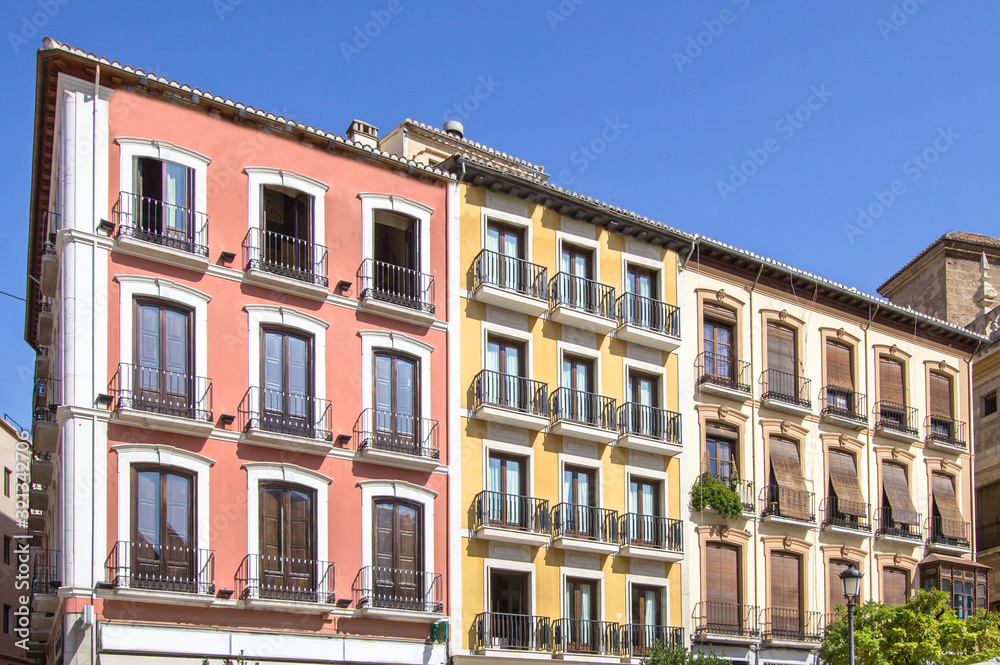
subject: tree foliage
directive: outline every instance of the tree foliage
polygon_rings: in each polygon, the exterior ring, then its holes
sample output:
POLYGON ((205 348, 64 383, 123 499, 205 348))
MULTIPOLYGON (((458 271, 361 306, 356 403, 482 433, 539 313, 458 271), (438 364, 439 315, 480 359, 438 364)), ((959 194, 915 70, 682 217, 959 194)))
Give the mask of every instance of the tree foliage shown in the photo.
MULTIPOLYGON (((981 611, 965 620, 959 618, 949 606, 947 593, 935 590, 919 592, 904 605, 892 607, 872 601, 855 608, 855 652, 857 665, 964 665, 980 662, 1000 655, 1000 614, 981 611)), ((847 617, 843 608, 838 608, 837 618, 827 629, 819 657, 828 665, 849 665, 849 650, 847 617)))
POLYGON ((641 660, 642 665, 728 665, 729 661, 713 651, 705 652, 693 652, 681 645, 659 642, 651 650, 649 654, 641 660))

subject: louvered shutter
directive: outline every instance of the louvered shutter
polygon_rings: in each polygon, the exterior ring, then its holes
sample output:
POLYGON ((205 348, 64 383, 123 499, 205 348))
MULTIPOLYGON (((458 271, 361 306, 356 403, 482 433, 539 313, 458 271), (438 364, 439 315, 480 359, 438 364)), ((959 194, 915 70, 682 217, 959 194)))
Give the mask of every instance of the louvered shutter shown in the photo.
POLYGON ((896 522, 915 526, 919 525, 919 518, 912 502, 905 469, 900 465, 884 462, 882 468, 883 489, 892 509, 892 519, 896 522))
POLYGON ((282 488, 274 486, 266 486, 261 488, 260 498, 261 508, 260 553, 262 558, 260 566, 261 570, 262 594, 267 596, 270 589, 272 595, 283 588, 284 582, 283 576, 282 555, 283 536, 282 521, 284 494, 282 488))
POLYGON ((844 595, 843 583, 839 576, 849 565, 848 561, 834 559, 830 561, 828 569, 828 610, 831 614, 837 606, 846 606, 846 599, 844 595))
POLYGON ((710 318, 726 322, 735 324, 737 320, 735 311, 729 308, 713 303, 704 303, 703 308, 703 314, 705 318, 710 318))
POLYGON ((708 603, 707 618, 710 625, 721 626, 741 626, 742 617, 738 606, 740 598, 739 589, 738 550, 734 547, 718 543, 708 543, 706 549, 706 572, 707 580, 706 599, 708 603))
POLYGON ((829 470, 830 480, 837 495, 837 510, 843 514, 861 517, 867 517, 865 503, 860 487, 854 455, 841 451, 829 450, 829 470))
POLYGON ((769 440, 771 468, 778 486, 778 495, 779 509, 782 515, 805 520, 810 519, 811 515, 809 509, 808 494, 802 474, 797 443, 776 437, 769 440))
POLYGON ((931 373, 929 385, 930 397, 930 407, 931 415, 940 416, 949 420, 953 418, 952 403, 952 382, 950 377, 936 373, 931 373))
POLYGON ((801 628, 801 599, 800 595, 801 559, 796 555, 780 551, 772 551, 770 555, 770 596, 769 601, 771 630, 786 634, 799 632, 801 628))
POLYGON ((192 488, 191 478, 175 474, 164 474, 162 480, 163 485, 166 531, 164 540, 165 550, 162 554, 167 578, 185 588, 194 582, 194 569, 193 550, 189 549, 193 547, 192 488))
POLYGON ((850 390, 854 390, 852 359, 851 347, 832 340, 827 340, 826 350, 827 374, 827 384, 833 386, 850 390))
POLYGON ((903 379, 903 368, 900 362, 888 358, 880 357, 879 362, 879 397, 880 401, 886 401, 901 405, 905 405, 905 393, 903 379))
MULTIPOLYGON (((788 327, 774 322, 767 322, 767 368, 792 375, 796 375, 796 356, 795 331, 788 327)), ((797 385, 789 387, 796 389, 797 385)))
POLYGON ((946 538, 955 539, 963 539, 967 537, 965 526, 965 521, 958 504, 955 490, 954 481, 951 477, 944 474, 932 473, 932 486, 933 500, 941 518, 940 531, 946 538))
POLYGON ((882 570, 882 602, 889 606, 897 606, 904 605, 907 599, 908 577, 907 571, 897 568, 891 568, 887 567, 882 570))
POLYGON ((293 489, 287 489, 288 505, 287 528, 289 532, 287 554, 289 560, 287 566, 289 588, 297 592, 315 591, 313 563, 314 554, 312 492, 293 489))

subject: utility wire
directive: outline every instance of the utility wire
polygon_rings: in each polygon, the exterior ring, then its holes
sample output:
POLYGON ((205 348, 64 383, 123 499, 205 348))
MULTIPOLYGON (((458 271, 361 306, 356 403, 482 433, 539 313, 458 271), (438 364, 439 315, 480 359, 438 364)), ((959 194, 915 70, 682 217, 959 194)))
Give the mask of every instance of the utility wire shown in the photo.
POLYGON ((8 293, 4 291, 0 290, 0 294, 25 302, 25 298, 8 293))

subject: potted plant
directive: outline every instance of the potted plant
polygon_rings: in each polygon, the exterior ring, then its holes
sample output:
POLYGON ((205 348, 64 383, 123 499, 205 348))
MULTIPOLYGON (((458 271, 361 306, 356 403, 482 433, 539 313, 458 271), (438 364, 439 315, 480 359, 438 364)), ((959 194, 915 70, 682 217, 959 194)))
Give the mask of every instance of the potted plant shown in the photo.
POLYGON ((703 473, 692 486, 690 492, 691 504, 695 510, 702 510, 707 507, 715 510, 724 517, 731 518, 741 517, 743 513, 743 505, 739 494, 724 480, 708 473, 703 473))

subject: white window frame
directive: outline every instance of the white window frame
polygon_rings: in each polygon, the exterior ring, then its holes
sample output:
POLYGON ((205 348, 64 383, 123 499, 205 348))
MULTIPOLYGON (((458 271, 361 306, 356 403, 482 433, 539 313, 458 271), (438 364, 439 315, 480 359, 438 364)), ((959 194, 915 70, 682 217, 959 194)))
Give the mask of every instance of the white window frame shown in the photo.
POLYGON ((373 408, 374 362, 374 353, 378 350, 390 350, 402 352, 418 359, 420 372, 419 382, 420 417, 429 419, 432 413, 431 402, 433 392, 431 384, 431 357, 434 347, 422 341, 399 332, 389 331, 363 330, 356 333, 362 338, 362 389, 362 409, 373 408))
POLYGON ((488 611, 492 607, 491 584, 491 572, 502 572, 528 573, 528 584, 530 607, 529 615, 537 615, 538 611, 535 582, 536 578, 534 563, 509 560, 505 559, 484 558, 484 592, 483 596, 485 600, 484 611, 488 611))
POLYGON ((418 250, 419 272, 427 275, 431 274, 430 250, 431 246, 431 217, 434 211, 432 207, 414 200, 397 195, 371 192, 358 192, 357 197, 362 203, 362 247, 364 259, 374 259, 374 236, 375 212, 381 210, 397 213, 414 219, 417 225, 419 246, 418 250))
POLYGON ((598 606, 597 621, 605 621, 605 607, 606 603, 605 592, 605 576, 603 570, 593 570, 589 569, 566 567, 564 566, 560 568, 560 592, 559 605, 561 609, 560 617, 569 618, 568 606, 566 608, 566 583, 568 577, 580 578, 597 581, 598 595, 598 606))
POLYGON ((601 459, 579 456, 567 453, 559 453, 558 468, 559 468, 558 487, 559 503, 568 503, 568 497, 563 496, 565 469, 566 464, 574 466, 589 468, 595 470, 596 498, 596 507, 600 508, 604 508, 603 497, 603 463, 601 459))
POLYGON ((533 373, 532 332, 524 331, 485 321, 481 325, 481 368, 486 370, 488 339, 491 334, 501 337, 512 339, 525 344, 526 356, 525 378, 532 379, 533 373))
POLYGON ((658 377, 659 406, 657 408, 667 410, 666 398, 667 378, 667 372, 665 366, 661 364, 656 364, 625 357, 622 364, 623 372, 623 399, 622 403, 629 402, 629 392, 630 388, 629 384, 630 370, 634 370, 647 375, 658 377))
POLYGON ((656 481, 660 483, 660 504, 659 508, 662 516, 666 518, 668 516, 669 506, 668 500, 669 472, 663 471, 658 471, 642 467, 627 464, 625 465, 624 508, 623 514, 628 513, 629 501, 629 487, 632 476, 644 479, 656 481))
POLYGON ((424 570, 430 575, 436 575, 434 553, 434 505, 437 493, 430 489, 401 480, 364 480, 357 483, 362 489, 362 530, 361 537, 363 566, 375 566, 373 547, 373 538, 374 500, 382 498, 396 498, 414 503, 422 507, 424 560, 424 570))
POLYGON ((312 338, 314 359, 313 396, 319 400, 324 400, 326 383, 325 368, 325 336, 329 323, 312 315, 285 306, 263 305, 248 305, 243 307, 248 316, 248 355, 249 387, 260 388, 261 364, 261 343, 262 325, 271 324, 287 329, 293 329, 312 338))
POLYGON ((603 283, 601 279, 601 257, 600 253, 601 245, 600 241, 583 237, 560 231, 556 231, 555 274, 562 271, 561 255, 564 243, 587 248, 593 252, 593 281, 603 283))
POLYGON ((656 277, 656 283, 657 297, 654 299, 660 302, 667 302, 664 296, 665 287, 664 262, 654 260, 622 250, 621 255, 621 289, 619 295, 627 293, 628 279, 628 268, 629 264, 645 268, 655 273, 656 277))
POLYGON ((532 446, 507 443, 489 439, 483 439, 483 455, 482 468, 483 488, 488 490, 489 466, 489 458, 493 452, 505 455, 524 458, 527 462, 525 488, 526 496, 535 497, 534 490, 534 450, 532 446))
POLYGON ((626 623, 632 624, 636 623, 635 619, 632 615, 632 601, 633 587, 636 585, 659 588, 660 592, 660 602, 661 602, 663 625, 668 627, 672 626, 671 620, 670 595, 670 580, 665 577, 659 577, 630 574, 626 574, 627 599, 626 618, 626 623))
POLYGON ((115 137, 114 142, 119 146, 120 158, 119 175, 120 191, 132 194, 139 194, 135 190, 136 158, 147 157, 178 164, 194 170, 194 208, 197 213, 207 214, 207 168, 212 159, 193 150, 160 140, 134 137, 115 137))
POLYGON ((523 232, 525 261, 532 262, 532 218, 525 216, 519 215, 488 207, 484 207, 481 212, 481 246, 485 249, 487 237, 487 230, 490 222, 493 221, 521 228, 523 232))
POLYGON ((593 361, 594 369, 594 384, 591 391, 592 394, 603 395, 602 388, 602 354, 600 350, 559 340, 557 343, 557 385, 560 387, 567 387, 562 384, 563 378, 562 372, 563 368, 564 356, 568 354, 586 358, 593 361))
POLYGON ((311 196, 313 200, 312 233, 312 243, 325 246, 325 195, 330 187, 324 183, 311 177, 286 170, 269 167, 244 167, 243 172, 248 176, 248 231, 257 228, 263 229, 262 202, 262 187, 268 185, 292 189, 311 196))
POLYGON ((319 473, 290 463, 258 462, 247 462, 242 465, 247 474, 247 554, 252 555, 260 554, 259 542, 260 512, 259 496, 261 483, 274 481, 300 485, 314 490, 316 498, 316 560, 321 561, 329 561, 329 524, 328 501, 329 487, 333 479, 319 473))

